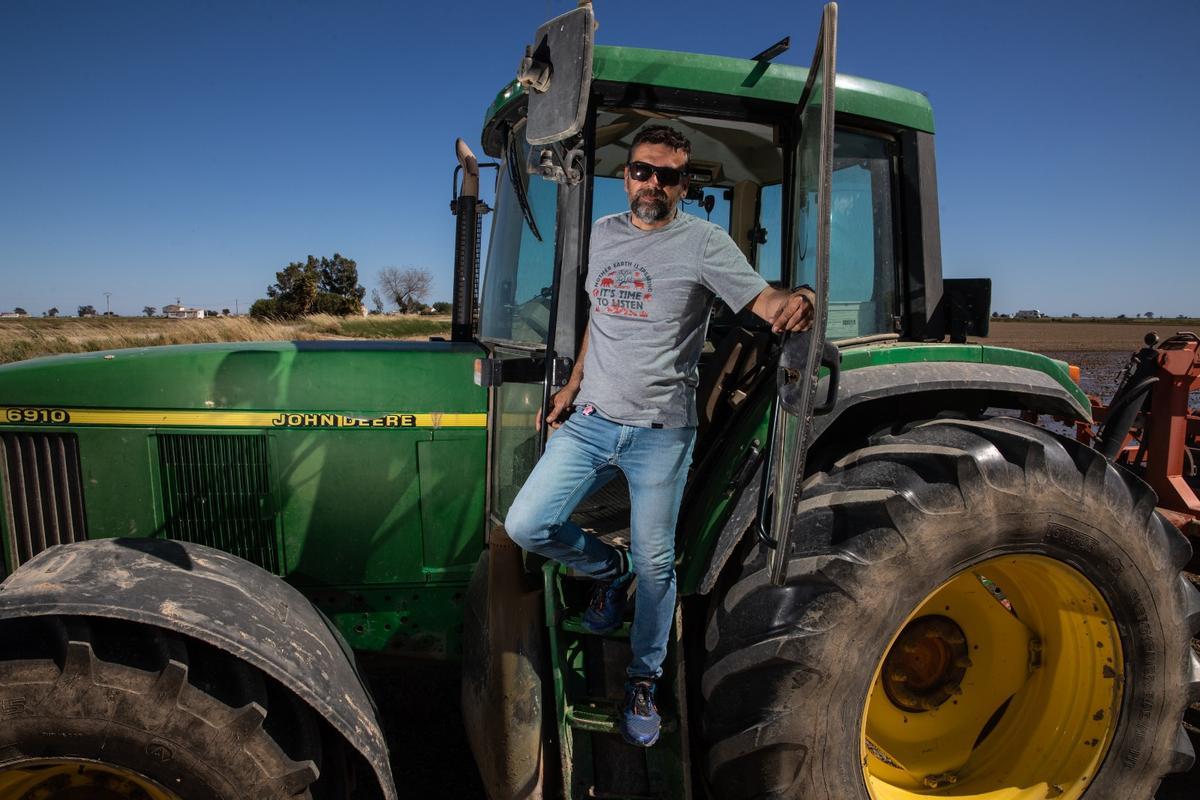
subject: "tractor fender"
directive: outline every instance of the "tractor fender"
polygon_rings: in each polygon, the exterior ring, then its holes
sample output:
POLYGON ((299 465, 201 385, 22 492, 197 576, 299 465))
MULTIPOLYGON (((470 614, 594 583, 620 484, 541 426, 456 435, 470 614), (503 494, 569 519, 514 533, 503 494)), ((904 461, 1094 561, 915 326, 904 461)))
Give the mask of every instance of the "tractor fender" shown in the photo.
POLYGON ((115 618, 165 629, 203 641, 242 660, 280 682, 325 719, 370 766, 379 782, 380 796, 390 800, 397 797, 385 743, 372 700, 355 666, 351 651, 325 617, 302 594, 279 577, 228 553, 194 543, 145 538, 137 539, 100 539, 51 547, 31 559, 0 584, 0 620, 34 616, 70 615, 115 618))
MULTIPOLYGON (((836 401, 830 412, 813 418, 813 448, 823 447, 839 440, 839 426, 854 426, 865 419, 874 425, 898 417, 900 404, 921 405, 921 416, 934 416, 938 410, 959 409, 969 406, 1011 408, 1091 421, 1091 409, 1049 374, 1032 368, 971 362, 911 362, 898 364, 865 367, 841 372, 836 401)), ((702 595, 711 592, 731 554, 749 530, 756 516, 761 473, 761 465, 745 483, 733 511, 719 534, 698 590, 702 595)), ((828 397, 828 380, 826 376, 819 381, 816 398, 828 397)))
MULTIPOLYGON (((850 413, 876 401, 886 401, 890 404, 921 401, 943 409, 961 408, 969 405, 1020 409, 1071 418, 1091 420, 1091 411, 1081 391, 1076 395, 1047 373, 1037 369, 1017 366, 955 361, 951 362, 912 362, 864 367, 841 372, 836 403, 830 413, 814 417, 813 440, 815 444, 850 413)), ((816 396, 825 397, 827 390, 827 379, 822 379, 816 396)), ((888 419, 888 413, 875 415, 879 420, 888 419)))

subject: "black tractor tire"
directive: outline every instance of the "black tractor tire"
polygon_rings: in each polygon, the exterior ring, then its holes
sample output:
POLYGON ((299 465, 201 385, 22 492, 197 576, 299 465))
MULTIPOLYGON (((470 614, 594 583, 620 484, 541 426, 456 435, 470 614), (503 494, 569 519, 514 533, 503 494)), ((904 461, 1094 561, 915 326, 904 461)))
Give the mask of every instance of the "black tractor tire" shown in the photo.
POLYGON ((349 791, 341 745, 302 701, 254 668, 209 645, 156 628, 105 618, 48 616, 9 621, 0 628, 0 794, 7 800, 30 798, 177 797, 186 800, 254 800, 344 798, 349 791))
POLYGON ((1108 689, 1121 707, 1106 756, 1084 785, 1088 800, 1144 800, 1152 796, 1163 775, 1189 768, 1194 754, 1180 723, 1186 704, 1200 694, 1200 663, 1188 645, 1200 624, 1200 595, 1180 573, 1192 553, 1186 539, 1156 512, 1154 495, 1141 480, 1112 466, 1095 451, 1015 418, 934 419, 873 436, 863 447, 807 479, 789 552, 785 586, 771 586, 766 577, 767 549, 757 542, 746 548, 741 566, 715 592, 705 633, 706 662, 701 681, 708 785, 717 799, 800 798, 807 800, 867 800, 864 711, 886 652, 911 614, 944 582, 987 559, 1016 554, 1052 559, 1081 573, 1107 602, 1118 627, 1125 665, 1123 689, 1108 689))

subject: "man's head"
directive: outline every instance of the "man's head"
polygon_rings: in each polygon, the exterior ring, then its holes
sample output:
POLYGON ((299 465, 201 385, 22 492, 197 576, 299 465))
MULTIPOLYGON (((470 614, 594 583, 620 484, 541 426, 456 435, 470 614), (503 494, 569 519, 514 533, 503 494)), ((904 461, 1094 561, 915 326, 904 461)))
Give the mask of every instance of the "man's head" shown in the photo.
POLYGON ((680 200, 686 192, 688 184, 686 173, 691 151, 691 144, 681 133, 667 126, 655 125, 642 128, 634 138, 626 166, 624 179, 631 210, 640 227, 660 227, 670 221, 680 200))

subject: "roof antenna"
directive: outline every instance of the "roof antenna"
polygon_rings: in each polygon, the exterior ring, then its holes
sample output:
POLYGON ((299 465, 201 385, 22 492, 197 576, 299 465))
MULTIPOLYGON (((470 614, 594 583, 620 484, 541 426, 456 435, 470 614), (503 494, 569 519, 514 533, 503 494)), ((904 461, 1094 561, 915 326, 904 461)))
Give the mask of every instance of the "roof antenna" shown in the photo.
POLYGON ((762 62, 770 62, 777 56, 787 51, 790 47, 790 36, 787 36, 768 48, 758 54, 753 56, 751 60, 762 62))

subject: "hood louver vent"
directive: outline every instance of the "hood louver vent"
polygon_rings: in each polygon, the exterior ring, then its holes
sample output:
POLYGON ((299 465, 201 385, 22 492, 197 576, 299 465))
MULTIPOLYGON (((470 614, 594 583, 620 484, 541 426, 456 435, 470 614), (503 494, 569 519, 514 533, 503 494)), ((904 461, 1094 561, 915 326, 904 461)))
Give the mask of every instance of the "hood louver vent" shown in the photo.
MULTIPOLYGON (((10 540, 9 558, 14 567, 24 563, 49 546, 87 540, 78 442, 74 434, 26 433, 2 433, 0 437, 4 488, 4 508, 10 540)), ((0 578, 5 570, 0 560, 0 578)))
POLYGON ((164 535, 169 538, 207 545, 233 554, 278 574, 280 570, 279 547, 276 522, 270 490, 267 437, 260 435, 191 435, 159 434, 158 439, 164 518, 164 535))

